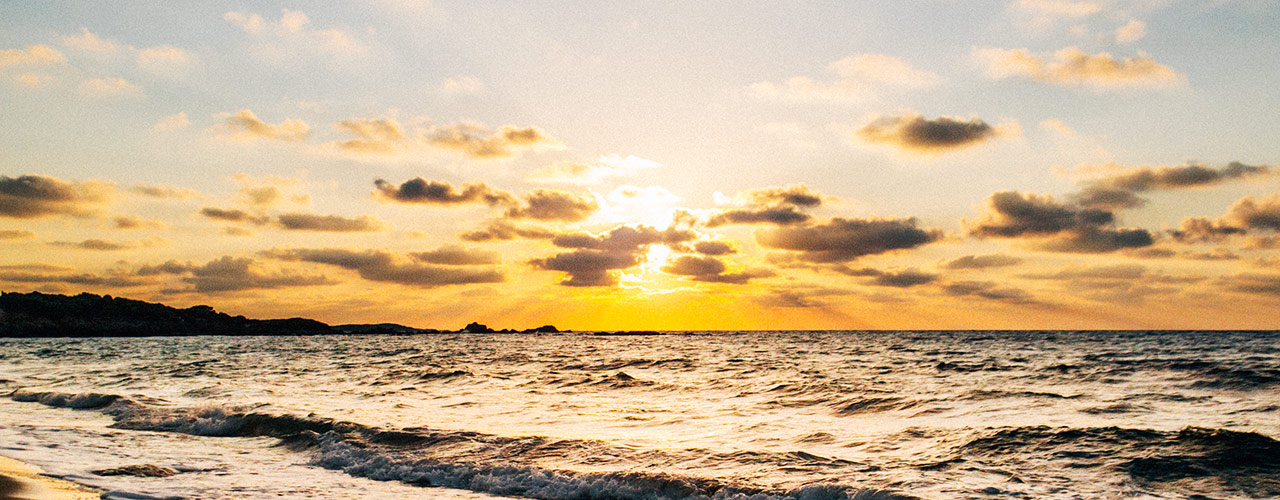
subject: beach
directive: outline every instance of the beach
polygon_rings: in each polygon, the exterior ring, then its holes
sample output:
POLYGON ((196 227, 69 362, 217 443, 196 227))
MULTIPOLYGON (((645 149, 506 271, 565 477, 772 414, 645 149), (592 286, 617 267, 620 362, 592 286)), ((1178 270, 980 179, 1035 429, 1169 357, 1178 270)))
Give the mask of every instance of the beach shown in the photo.
POLYGON ((86 487, 73 483, 42 475, 39 469, 16 460, 0 456, 0 500, 85 500, 96 499, 100 497, 98 493, 86 487))

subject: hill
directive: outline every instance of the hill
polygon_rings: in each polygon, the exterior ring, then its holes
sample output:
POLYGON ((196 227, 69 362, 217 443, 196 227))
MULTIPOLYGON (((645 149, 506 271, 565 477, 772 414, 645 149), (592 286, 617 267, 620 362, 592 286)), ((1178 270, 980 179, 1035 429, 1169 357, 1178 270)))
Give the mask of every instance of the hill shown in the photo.
POLYGON ((220 313, 205 305, 179 309, 156 303, 84 293, 73 296, 53 294, 0 292, 0 337, 120 337, 217 335, 248 336, 308 335, 342 333, 319 321, 301 318, 259 320, 220 313))

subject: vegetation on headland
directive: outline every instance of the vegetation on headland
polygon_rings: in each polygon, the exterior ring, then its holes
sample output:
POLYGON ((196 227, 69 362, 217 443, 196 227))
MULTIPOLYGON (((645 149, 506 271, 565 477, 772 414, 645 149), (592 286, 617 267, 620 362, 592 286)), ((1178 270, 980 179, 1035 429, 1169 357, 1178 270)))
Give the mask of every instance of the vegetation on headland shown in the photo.
MULTIPOLYGON (((253 319, 221 313, 204 304, 182 309, 143 301, 84 293, 73 296, 55 294, 0 292, 0 337, 117 337, 217 335, 238 336, 278 336, 297 335, 453 333, 449 331, 411 328, 391 323, 371 325, 351 325, 331 326, 321 322, 304 318, 272 319, 253 319)), ((513 330, 492 330, 476 322, 458 332, 471 333, 520 333, 513 330)), ((547 326, 521 331, 525 333, 558 332, 554 326, 547 326)))

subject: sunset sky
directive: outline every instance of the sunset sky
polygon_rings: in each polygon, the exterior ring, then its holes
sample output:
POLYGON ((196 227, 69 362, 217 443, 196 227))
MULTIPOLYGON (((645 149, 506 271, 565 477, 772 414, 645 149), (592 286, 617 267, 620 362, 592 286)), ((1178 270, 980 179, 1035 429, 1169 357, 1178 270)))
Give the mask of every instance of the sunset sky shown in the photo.
POLYGON ((379 322, 454 329, 476 320, 497 328, 648 329, 1080 328, 1280 328, 1280 31, 1275 0, 1061 0, 842 2, 443 2, 387 1, 313 3, 223 2, 4 2, 0 16, 0 290, 104 294, 260 317, 306 316, 333 324, 379 322))

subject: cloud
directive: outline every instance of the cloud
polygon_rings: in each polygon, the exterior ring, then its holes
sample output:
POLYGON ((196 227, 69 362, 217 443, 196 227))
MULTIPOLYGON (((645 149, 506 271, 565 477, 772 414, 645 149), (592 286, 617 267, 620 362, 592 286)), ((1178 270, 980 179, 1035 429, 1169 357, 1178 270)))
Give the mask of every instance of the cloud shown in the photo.
POLYGON ((122 243, 99 239, 89 239, 78 242, 58 241, 48 242, 49 245, 58 247, 100 251, 113 251, 133 249, 143 247, 154 246, 155 241, 139 242, 126 242, 122 243))
POLYGON ((320 249, 292 249, 266 251, 263 255, 281 260, 307 262, 334 266, 354 271, 362 278, 370 281, 387 282, 425 288, 453 285, 481 283, 497 283, 505 281, 505 277, 500 271, 493 269, 472 269, 407 262, 386 251, 372 250, 359 251, 333 248, 320 249))
POLYGON ((129 189, 130 192, 154 198, 163 199, 179 199, 202 198, 202 194, 194 190, 180 187, 159 185, 135 185, 129 189))
POLYGON ((555 246, 573 250, 543 259, 535 259, 529 262, 535 268, 567 273, 570 277, 559 284, 567 286, 613 286, 619 282, 615 271, 637 266, 645 261, 645 253, 652 244, 678 245, 692 240, 697 236, 690 232, 671 228, 661 231, 649 226, 619 226, 598 236, 587 233, 574 233, 557 235, 551 240, 555 246))
POLYGON ((1049 196, 1006 191, 993 194, 987 200, 988 208, 984 218, 969 229, 971 235, 981 238, 991 237, 1002 238, 1054 238, 1045 243, 1045 248, 1051 251, 1085 253, 1101 253, 1127 248, 1149 247, 1155 240, 1148 231, 1141 229, 1118 229, 1113 227, 1114 215, 1111 211, 1060 203, 1049 196))
POLYGON ((183 129, 189 126, 190 122, 186 113, 184 112, 180 112, 175 114, 166 116, 157 121, 153 128, 154 130, 161 131, 176 130, 183 129))
POLYGON ((258 265, 252 258, 224 256, 199 266, 181 264, 174 261, 170 261, 158 266, 143 266, 137 270, 136 274, 143 276, 165 273, 172 274, 186 274, 182 281, 192 285, 194 291, 202 293, 214 293, 261 289, 274 289, 307 286, 327 285, 335 283, 323 275, 309 275, 286 272, 269 273, 258 270, 258 265))
POLYGON ((968 255, 957 258, 945 263, 942 267, 949 269, 983 269, 995 267, 1005 267, 1017 265, 1023 261, 1021 258, 1002 254, 990 254, 988 255, 968 255))
POLYGON ((505 213, 505 217, 519 219, 554 220, 571 222, 580 221, 588 217, 599 208, 594 200, 579 197, 562 191, 536 190, 525 195, 524 205, 510 208, 505 213))
POLYGON ((694 244, 694 248, 696 252, 704 255, 717 256, 727 255, 736 253, 736 250, 731 243, 724 241, 702 241, 694 244))
POLYGON ((110 220, 115 225, 115 229, 164 229, 164 225, 159 221, 143 219, 140 217, 129 215, 119 215, 110 220))
POLYGON ((33 218, 56 215, 88 216, 95 212, 98 206, 107 200, 111 191, 110 186, 94 182, 71 182, 51 177, 36 175, 24 175, 14 178, 0 175, 0 217, 25 218, 33 218))
POLYGON ((719 260, 712 257, 686 256, 681 256, 662 268, 662 271, 671 274, 686 276, 695 281, 731 284, 747 284, 751 279, 773 277, 777 274, 767 269, 750 269, 739 272, 729 273, 726 265, 719 260))
POLYGON ((1133 43, 1143 38, 1146 34, 1146 23, 1136 19, 1131 21, 1116 30, 1115 35, 1116 41, 1123 44, 1133 43))
POLYGON ((1165 295, 1180 292, 1183 286, 1204 281, 1202 276, 1175 276, 1151 272, 1144 266, 1128 264, 1113 265, 1086 267, 1069 267, 1050 273, 1034 273, 1021 276, 1027 279, 1059 281, 1066 289, 1096 301, 1115 302, 1140 302, 1153 295, 1165 295))
POLYGON ((1260 199, 1249 195, 1233 203, 1225 215, 1217 219, 1198 217, 1184 219, 1180 224, 1179 229, 1169 232, 1177 241, 1189 243, 1220 242, 1232 236, 1244 235, 1252 231, 1264 231, 1273 232, 1280 231, 1280 196, 1272 195, 1260 199))
POLYGON ((777 206, 779 207, 749 208, 725 210, 711 217, 707 222, 707 227, 717 227, 732 224, 763 224, 790 225, 806 222, 812 218, 809 214, 804 213, 791 206, 777 206))
POLYGON ((277 220, 280 226, 287 230, 298 230, 328 232, 371 232, 384 230, 385 226, 378 219, 368 216, 360 216, 353 218, 348 218, 336 215, 324 215, 300 213, 286 213, 278 216, 277 220))
POLYGON ((65 61, 65 56, 57 50, 44 45, 32 45, 24 49, 0 49, 0 69, 18 66, 37 66, 59 64, 65 61))
POLYGON ((136 55, 136 63, 140 69, 156 74, 171 77, 181 77, 186 71, 192 59, 191 54, 184 49, 170 45, 157 46, 139 49, 136 55))
POLYGON ((95 97, 106 97, 135 96, 143 94, 141 88, 121 78, 115 77, 98 78, 88 79, 82 82, 79 87, 84 94, 95 97))
POLYGON ((854 102, 870 100, 886 89, 916 90, 932 87, 942 81, 935 73, 914 68, 904 60, 887 55, 866 53, 852 55, 827 65, 826 70, 834 75, 833 80, 823 81, 807 76, 795 76, 780 83, 758 82, 748 86, 748 92, 759 98, 803 101, 854 102))
POLYGON ((414 178, 398 186, 380 178, 375 181, 376 192, 382 200, 406 203, 417 203, 443 205, 453 205, 467 203, 483 203, 491 205, 504 204, 512 204, 516 201, 512 195, 492 188, 483 183, 462 184, 461 191, 444 181, 427 181, 421 178, 414 178))
POLYGON ((380 155, 396 155, 421 152, 431 148, 462 152, 473 158, 480 159, 505 158, 516 156, 521 151, 563 148, 561 144, 536 127, 523 127, 503 126, 494 131, 477 124, 463 123, 444 125, 419 126, 410 128, 391 118, 354 118, 334 123, 335 128, 353 134, 356 138, 330 144, 350 153, 380 155))
POLYGON ((1019 304, 1028 304, 1036 302, 1031 294, 1021 289, 1009 287, 1003 287, 994 282, 988 281, 955 281, 942 286, 942 291, 948 295, 959 297, 978 297, 990 300, 1001 301, 1019 304))
POLYGON ((1077 18, 1089 16, 1102 11, 1102 6, 1094 2, 1062 0, 1017 0, 1014 4, 1015 9, 1047 17, 1060 17, 1077 18))
POLYGON ((34 239, 36 235, 33 232, 25 230, 0 230, 0 240, 19 240, 34 239))
POLYGON ((77 272, 71 269, 44 265, 7 265, 0 267, 0 282, 35 284, 62 284, 82 286, 132 287, 147 284, 146 282, 135 277, 122 273, 114 272, 104 275, 77 272))
POLYGON ((1042 129, 1057 133, 1058 134, 1065 137, 1071 137, 1077 135, 1074 130, 1059 119, 1048 119, 1043 121, 1039 124, 1042 129))
MULTIPOLYGON (((709 228, 732 224, 759 224, 792 225, 809 221, 813 217, 801 210, 820 206, 824 197, 801 184, 744 191, 734 196, 732 201, 744 207, 723 210, 710 217, 706 224, 709 228)), ((716 192, 717 197, 723 196, 716 192)))
POLYGON ((1088 182, 1080 193, 1073 196, 1074 200, 1081 206, 1106 209, 1135 208, 1143 205, 1146 201, 1135 194, 1150 191, 1199 187, 1219 184, 1226 181, 1270 174, 1272 170, 1267 166, 1248 165, 1238 162, 1232 162, 1219 170, 1195 163, 1182 166, 1158 167, 1140 167, 1127 169, 1122 172, 1088 182))
POLYGON ((737 195, 738 198, 746 200, 749 204, 762 205, 789 205, 799 207, 816 207, 821 205, 824 197, 803 184, 797 184, 780 187, 776 187, 745 191, 737 195))
POLYGON ((535 127, 518 128, 509 126, 504 126, 492 131, 477 126, 465 124, 457 124, 441 127, 433 127, 428 134, 427 142, 437 147, 461 152, 478 159, 503 158, 515 156, 517 150, 524 150, 562 147, 561 143, 535 127))
POLYGON ((927 119, 918 114, 900 116, 886 116, 877 118, 858 130, 856 134, 869 143, 890 145, 913 152, 935 154, 971 147, 1001 135, 1000 130, 975 117, 967 121, 944 116, 936 119, 927 119))
POLYGON ((104 39, 92 33, 86 28, 82 26, 80 35, 69 35, 62 37, 62 41, 68 46, 87 52, 105 55, 114 53, 119 49, 120 45, 113 40, 104 39))
POLYGON ((913 248, 939 240, 942 236, 941 231, 934 229, 921 229, 917 227, 918 222, 915 218, 893 219, 854 219, 834 218, 826 223, 793 227, 782 227, 756 233, 757 242, 767 248, 797 252, 800 260, 817 263, 847 262, 862 256, 913 248))
POLYGON ((1055 52, 1051 58, 1034 54, 1025 49, 1007 49, 974 47, 973 54, 985 68, 988 76, 995 79, 1021 77, 1045 83, 1068 86, 1084 86, 1099 90, 1107 90, 1132 87, 1159 87, 1172 85, 1183 81, 1184 77, 1172 69, 1153 60, 1149 55, 1140 52, 1138 56, 1118 60, 1108 53, 1088 54, 1075 47, 1068 47, 1055 52))
POLYGON ((1260 199, 1248 196, 1237 201, 1229 209, 1223 220, 1239 227, 1276 231, 1280 231, 1280 195, 1271 195, 1260 199))
POLYGON ((908 269, 900 271, 892 271, 880 272, 871 283, 877 286, 904 288, 927 284, 936 281, 940 276, 936 274, 923 272, 915 269, 908 269))
POLYGON ((475 249, 470 249, 457 245, 447 245, 435 250, 408 254, 412 258, 423 263, 455 266, 464 265, 495 265, 501 263, 501 256, 498 252, 475 249))
POLYGON ((261 15, 254 13, 232 11, 224 14, 223 19, 238 26, 245 32, 256 36, 263 40, 270 38, 278 45, 266 45, 265 51, 285 57, 281 53, 289 49, 301 50, 312 49, 320 49, 333 54, 345 55, 361 52, 364 48, 345 30, 334 28, 312 28, 310 18, 304 12, 283 9, 278 21, 266 21, 261 15))
POLYGON ((1219 284, 1232 291, 1251 294, 1280 297, 1280 275, 1273 274, 1251 273, 1241 273, 1228 278, 1219 279, 1219 284))
POLYGON ((507 241, 518 238, 529 239, 553 239, 557 234, 546 229, 530 226, 519 226, 504 220, 493 220, 488 222, 484 228, 463 233, 459 236, 462 240, 474 242, 507 241))
POLYGON ((468 95, 478 95, 484 92, 485 86, 483 82, 478 78, 474 76, 465 75, 463 76, 445 78, 438 88, 440 93, 451 96, 468 95))
POLYGON ((310 127, 301 120, 288 119, 278 124, 273 124, 262 121, 251 110, 243 109, 233 113, 222 113, 217 115, 222 121, 226 131, 233 137, 246 140, 259 139, 279 140, 289 142, 299 142, 305 140, 310 132, 310 127))
POLYGON ((615 154, 601 156, 597 161, 590 163, 560 163, 532 172, 527 179, 535 182, 546 183, 562 183, 580 185, 591 185, 598 184, 610 178, 629 176, 644 170, 660 167, 660 163, 631 155, 625 157, 615 154))
POLYGON ((265 224, 269 221, 269 217, 262 215, 254 215, 242 210, 236 209, 224 209, 213 207, 204 207, 198 212, 202 215, 208 218, 228 222, 242 223, 247 222, 259 225, 265 224))

